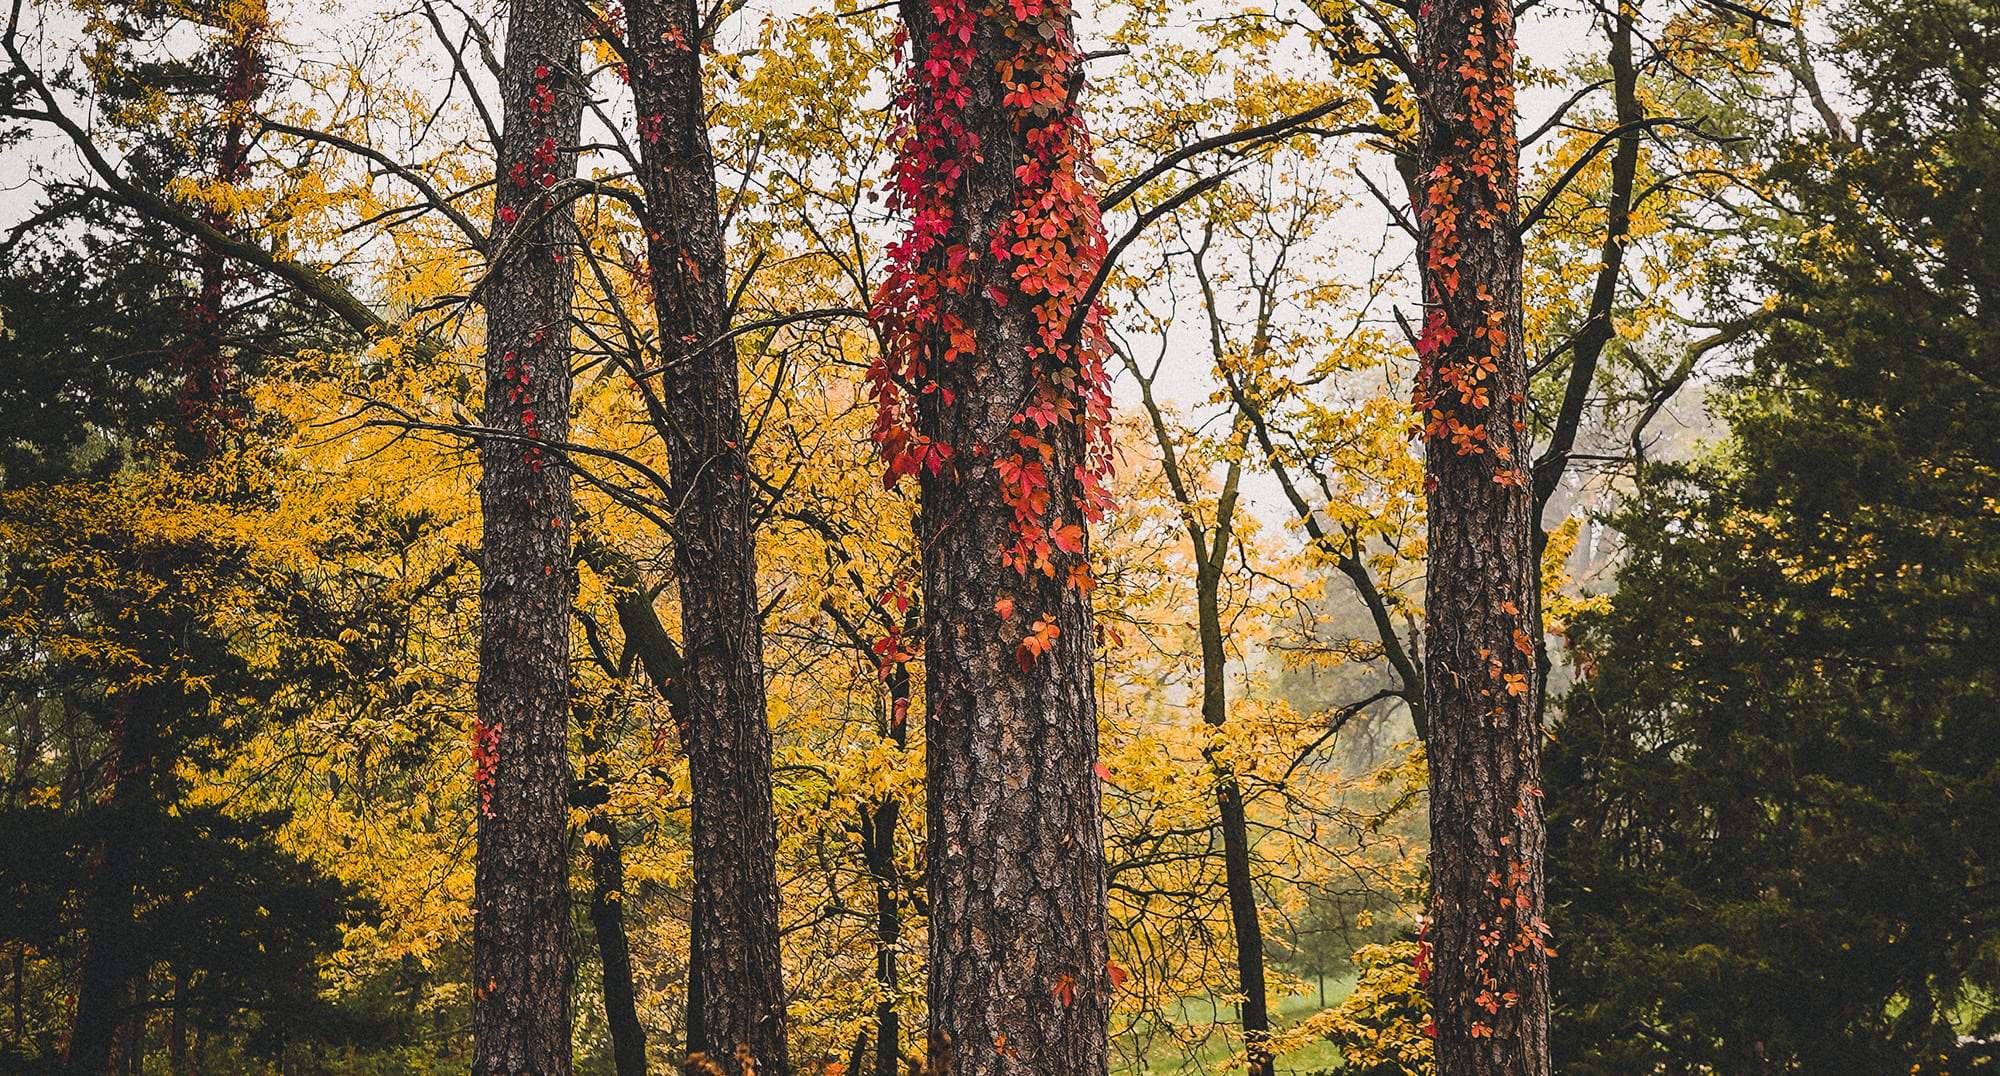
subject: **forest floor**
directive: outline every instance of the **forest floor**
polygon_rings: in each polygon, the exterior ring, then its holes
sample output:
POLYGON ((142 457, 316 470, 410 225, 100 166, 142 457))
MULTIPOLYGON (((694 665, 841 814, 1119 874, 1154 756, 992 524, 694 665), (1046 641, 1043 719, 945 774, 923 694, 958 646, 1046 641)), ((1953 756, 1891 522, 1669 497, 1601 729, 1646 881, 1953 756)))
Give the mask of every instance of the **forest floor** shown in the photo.
MULTIPOLYGON (((1114 1076, 1194 1076, 1210 1072, 1239 1048, 1236 1039, 1218 1030, 1198 1043, 1182 1044, 1166 1034, 1160 1034, 1140 1058, 1131 1057, 1132 1042, 1127 1041, 1122 1051, 1115 1046, 1111 1070, 1114 1076)), ((1272 999, 1273 1022, 1282 1029, 1322 1009, 1342 1002, 1355 985, 1354 975, 1323 977, 1309 993, 1272 999)), ((1340 1051, 1330 1042, 1318 1042, 1280 1058, 1275 1069, 1280 1076, 1306 1076, 1333 1068, 1342 1061, 1340 1051)), ((1191 1030, 1210 1024, 1233 1026, 1237 1018, 1236 1007, 1206 998, 1184 999, 1178 1017, 1181 1027, 1191 1030)))

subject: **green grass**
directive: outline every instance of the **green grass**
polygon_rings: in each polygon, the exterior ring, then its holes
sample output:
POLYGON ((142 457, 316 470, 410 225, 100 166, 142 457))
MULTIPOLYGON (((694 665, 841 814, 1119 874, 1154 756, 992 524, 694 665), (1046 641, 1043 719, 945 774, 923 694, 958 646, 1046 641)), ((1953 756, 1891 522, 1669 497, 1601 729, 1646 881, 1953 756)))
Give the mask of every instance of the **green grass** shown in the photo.
MULTIPOLYGON (((1198 1076, 1216 1071, 1214 1067, 1235 1052, 1235 1040, 1219 1030, 1191 1053, 1162 1032, 1144 1057, 1135 1062, 1114 1054, 1112 1072, 1118 1076, 1198 1076)), ((1302 1076, 1332 1068, 1342 1060, 1338 1049, 1328 1042, 1317 1042, 1277 1059, 1276 1072, 1282 1076, 1302 1076)), ((1236 1007, 1206 998, 1183 999, 1173 1017, 1178 1024, 1220 1023, 1233 1026, 1237 1018, 1236 1007)), ((1305 995, 1276 998, 1272 1006, 1273 1023, 1280 1028, 1289 1026, 1321 1009, 1319 989, 1305 995)), ((1327 1006, 1339 1004, 1353 988, 1354 976, 1328 977, 1322 982, 1327 1006)))

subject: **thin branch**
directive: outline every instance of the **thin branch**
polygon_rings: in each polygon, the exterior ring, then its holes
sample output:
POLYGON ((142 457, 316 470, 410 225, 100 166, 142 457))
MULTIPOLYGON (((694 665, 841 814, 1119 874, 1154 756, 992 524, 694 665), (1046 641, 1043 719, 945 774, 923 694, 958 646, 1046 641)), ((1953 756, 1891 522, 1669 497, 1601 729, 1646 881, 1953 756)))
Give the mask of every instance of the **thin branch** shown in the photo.
MULTIPOLYGON (((0 41, 21 80, 42 100, 45 111, 6 109, 4 114, 48 122, 63 134, 106 187, 105 196, 198 240, 218 254, 250 264, 284 280, 347 323, 351 328, 372 338, 397 335, 401 328, 387 322, 343 285, 322 270, 278 256, 252 242, 236 239, 155 193, 127 180, 96 146, 87 132, 65 113, 43 79, 28 64, 18 44, 17 27, 21 0, 16 0, 7 31, 0 41)), ((444 350, 444 345, 421 335, 415 343, 420 353, 435 354, 444 350)))
POLYGON ((1310 109, 1259 126, 1217 135, 1191 144, 1162 158, 1144 172, 1121 184, 1100 200, 1099 209, 1107 212, 1129 198, 1153 180, 1182 163, 1201 154, 1270 136, 1288 132, 1350 103, 1347 98, 1330 101, 1310 109))
MULTIPOLYGON (((868 311, 852 307, 835 307, 818 309, 771 317, 738 325, 687 353, 683 358, 691 358, 728 343, 741 336, 764 329, 780 327, 800 322, 848 317, 867 320, 871 317, 868 311)), ((634 377, 649 378, 671 372, 665 364, 659 367, 638 372, 634 377)))
POLYGON ((1593 146, 1568 167, 1516 226, 1516 233, 1525 235, 1547 212, 1568 186, 1600 153, 1632 132, 1661 127, 1678 127, 1699 133, 1700 120, 1691 121, 1678 117, 1651 117, 1623 124, 1601 134, 1593 146))
POLYGON ((430 206, 451 221, 466 237, 472 249, 484 253, 488 242, 487 237, 433 185, 427 179, 377 149, 333 133, 305 128, 259 116, 258 123, 262 128, 299 139, 327 144, 375 162, 419 191, 430 206))
POLYGON ((1122 252, 1150 225, 1194 198, 1212 189, 1239 170, 1232 168, 1200 180, 1143 213, 1109 250, 1074 309, 1064 333, 1063 341, 1072 346, 1080 339, 1083 326, 1096 299, 1115 267, 1122 252))

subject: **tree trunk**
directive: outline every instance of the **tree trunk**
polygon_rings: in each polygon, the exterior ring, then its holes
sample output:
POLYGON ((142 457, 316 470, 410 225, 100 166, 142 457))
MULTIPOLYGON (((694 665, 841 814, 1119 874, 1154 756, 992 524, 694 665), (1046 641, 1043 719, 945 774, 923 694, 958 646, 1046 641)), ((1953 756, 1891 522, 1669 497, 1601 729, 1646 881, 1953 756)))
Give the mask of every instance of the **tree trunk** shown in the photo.
MULTIPOLYGON (((876 984, 877 994, 874 1076, 901 1076, 901 1029, 897 995, 899 986, 899 955, 903 937, 903 904, 894 849, 902 802, 893 796, 871 806, 863 816, 863 851, 876 886, 876 984)), ((879 732, 901 748, 907 747, 907 721, 912 682, 908 662, 895 662, 885 678, 889 702, 888 712, 882 716, 879 732)))
POLYGON ((1268 998, 1260 918, 1251 870, 1246 813, 1240 783, 1231 771, 1219 774, 1216 793, 1224 847, 1225 882, 1235 943, 1239 988, 1243 998, 1240 1014, 1250 1076, 1271 1076, 1275 1060, 1268 1044, 1269 1034, 1268 998))
POLYGON ((187 1014, 186 994, 190 984, 189 976, 184 970, 176 968, 171 973, 173 982, 169 1026, 167 1039, 168 1069, 171 1076, 193 1076, 194 1069, 186 1020, 187 1014))
POLYGON ((105 798, 96 809, 101 827, 80 915, 84 941, 65 1063, 72 1076, 106 1076, 119 1070, 119 1034, 130 1007, 133 980, 143 968, 144 952, 135 934, 139 912, 139 845, 160 810, 157 780, 164 750, 161 714, 167 692, 158 686, 144 686, 112 701, 116 713, 110 726, 105 798))
POLYGON ((1424 425, 1429 536, 1427 587, 1429 669, 1426 681, 1431 828, 1430 978, 1440 1076, 1547 1076, 1548 954, 1543 918, 1543 822, 1540 796, 1537 643, 1541 635, 1538 574, 1534 558, 1525 418, 1527 371, 1521 337, 1521 271, 1511 3, 1476 0, 1431 0, 1417 19, 1418 67, 1422 81, 1417 184, 1426 311, 1416 405, 1424 425))
MULTIPOLYGON (((903 1071, 901 1014, 898 1003, 905 900, 896 855, 896 838, 901 816, 902 800, 893 794, 865 806, 859 813, 858 831, 863 859, 875 886, 876 1006, 874 1076, 900 1076, 903 1071)), ((877 622, 891 637, 874 642, 828 598, 821 605, 859 652, 874 654, 887 697, 878 697, 877 734, 905 752, 909 743, 907 718, 912 704, 913 679, 910 658, 901 639, 921 632, 921 606, 913 603, 897 612, 886 594, 876 597, 871 606, 877 622)), ((848 1072, 859 1076, 869 1033, 864 1028, 857 1036, 848 1072)), ((865 593, 870 589, 850 567, 850 575, 858 591, 865 593)))
MULTIPOLYGON (((586 800, 593 809, 584 828, 598 839, 588 839, 593 882, 590 915, 602 966, 602 992, 617 1076, 646 1076, 646 1031, 637 1013, 636 988, 624 911, 626 904, 621 837, 615 819, 601 808, 610 796, 611 773, 601 758, 605 745, 597 723, 606 713, 579 706, 580 747, 593 759, 586 771, 586 800)), ((633 562, 586 529, 581 531, 576 546, 578 559, 611 582, 613 603, 623 635, 625 653, 637 660, 668 706, 670 718, 678 725, 684 724, 687 702, 679 649, 660 621, 649 591, 633 562)), ((618 677, 629 675, 629 662, 622 669, 603 656, 609 672, 618 677)))
MULTIPOLYGON (((1231 435, 1235 448, 1217 504, 1213 531, 1206 528, 1197 514, 1194 497, 1183 476, 1170 434, 1154 398, 1151 379, 1140 376, 1136 364, 1128 364, 1140 386, 1143 403, 1153 427, 1169 483, 1178 504, 1196 567, 1197 626, 1201 648, 1203 686, 1201 704, 1204 723, 1216 729, 1227 724, 1225 629, 1222 622, 1221 583, 1229 548, 1234 540, 1233 524, 1242 470, 1241 457, 1251 423, 1240 416, 1231 435)), ((1219 826, 1223 837, 1225 885, 1235 946, 1239 991, 1243 998, 1239 1013, 1250 1076, 1271 1076, 1275 1059, 1269 1049, 1268 997, 1260 916, 1252 873, 1246 808, 1239 779, 1225 761, 1211 750, 1203 753, 1214 771, 1219 826)))
POLYGON ((493 260, 481 293, 486 311, 485 424, 510 434, 483 442, 481 624, 475 743, 479 821, 475 876, 473 958, 473 1076, 566 1076, 571 1070, 569 832, 569 625, 575 584, 570 552, 573 505, 568 474, 554 452, 533 443, 568 439, 574 222, 560 185, 575 174, 574 150, 585 88, 577 82, 581 10, 563 0, 517 0, 510 13, 501 86, 504 129, 497 159, 493 260))
POLYGON ((941 379, 957 399, 938 424, 938 437, 967 462, 924 481, 921 519, 926 626, 929 967, 930 1056, 947 1076, 1089 1076, 1106 1072, 1109 983, 1095 701, 1092 678, 1092 617, 1088 595, 1034 572, 1023 576, 1000 560, 1013 538, 1014 508, 1003 499, 992 464, 970 462, 1003 446, 1014 402, 1027 394, 1016 352, 962 358, 941 379), (1027 624, 1043 618, 1060 632, 1025 670, 1019 654, 1027 624), (996 601, 1018 602, 1011 618, 995 610, 996 601))
MULTIPOLYGON (((1231 435, 1233 450, 1216 507, 1212 531, 1199 517, 1195 489, 1188 485, 1174 441, 1153 392, 1153 381, 1127 356, 1125 365, 1140 389, 1141 400, 1161 453, 1162 467, 1190 540, 1190 551, 1196 567, 1197 627, 1201 647, 1203 687, 1201 699, 1203 722, 1215 729, 1227 724, 1225 628, 1222 621, 1221 584, 1230 546, 1234 543, 1234 514, 1239 496, 1243 454, 1254 420, 1247 410, 1239 410, 1231 435)), ((1275 1060, 1269 1049, 1268 995, 1260 919, 1252 873, 1246 808, 1239 780, 1224 760, 1211 750, 1203 753, 1215 773, 1218 822, 1224 841, 1225 885, 1235 944, 1239 991, 1243 998, 1240 1016, 1250 1076, 1271 1076, 1275 1060)), ((1217 311, 1203 273, 1204 293, 1213 326, 1217 311)), ((1212 338, 1218 365, 1226 356, 1219 331, 1212 338)), ((1258 339, 1269 339, 1260 324, 1258 339)))
POLYGON ((593 883, 589 913, 602 964, 602 989, 616 1076, 646 1076, 646 1036, 637 1012, 635 982, 623 912, 625 903, 622 843, 614 820, 601 811, 593 812, 586 823, 586 832, 596 836, 589 849, 593 883))
MULTIPOLYGON (((592 882, 588 913, 600 958, 602 995, 616 1076, 647 1076, 645 1032, 637 1011, 636 989, 624 912, 626 901, 621 838, 615 818, 605 809, 611 790, 611 773, 601 754, 606 748, 596 724, 608 716, 604 711, 578 706, 581 748, 591 760, 586 768, 583 803, 590 809, 584 825, 592 882)), ((643 602, 643 594, 633 595, 643 602)))
POLYGON ((1085 289, 1105 251, 1095 203, 1079 176, 1090 166, 1088 143, 1073 109, 1082 74, 1065 5, 974 9, 953 1, 906 0, 901 11, 915 52, 901 101, 909 132, 898 163, 897 205, 916 219, 879 305, 897 345, 875 379, 885 405, 877 433, 892 475, 917 473, 926 658, 930 1064, 950 1076, 1090 1076, 1106 1072, 1109 981, 1091 610, 1084 527, 1100 505, 1092 445, 1105 417, 1101 370, 1078 340, 1091 323, 1085 289))
POLYGON ((767 719, 750 477, 735 348, 728 338, 727 271, 700 68, 701 23, 693 0, 640 0, 629 5, 629 72, 638 109, 649 263, 662 356, 657 425, 668 446, 675 503, 674 561, 681 597, 683 674, 689 686, 686 737, 693 796, 694 923, 690 976, 700 989, 690 1004, 690 1046, 735 1073, 739 1051, 747 1051, 762 1076, 789 1076, 780 949, 769 726, 767 719))
MULTIPOLYGON (((1271 1076, 1275 1060, 1269 1048, 1268 998, 1260 917, 1252 873, 1246 808, 1239 779, 1227 763, 1210 752, 1207 759, 1215 770, 1218 819, 1224 843, 1225 884, 1235 944, 1239 989, 1243 997, 1240 1016, 1250 1076, 1271 1076)), ((1205 724, 1218 729, 1227 723, 1225 630, 1222 623, 1220 590, 1224 565, 1233 537, 1233 515, 1241 469, 1240 456, 1232 458, 1212 533, 1204 535, 1190 503, 1183 510, 1197 563, 1197 609, 1203 673, 1202 713, 1205 724)), ((1247 429, 1239 419, 1239 436, 1247 429)), ((1162 451, 1171 450, 1163 437, 1162 451)))
POLYGON ((76 999, 65 1057, 68 1070, 74 1076, 105 1076, 113 1071, 119 1027, 129 1004, 134 951, 129 939, 138 910, 130 864, 135 852, 115 834, 127 828, 119 814, 112 814, 90 879, 82 919, 85 946, 77 977, 76 999))

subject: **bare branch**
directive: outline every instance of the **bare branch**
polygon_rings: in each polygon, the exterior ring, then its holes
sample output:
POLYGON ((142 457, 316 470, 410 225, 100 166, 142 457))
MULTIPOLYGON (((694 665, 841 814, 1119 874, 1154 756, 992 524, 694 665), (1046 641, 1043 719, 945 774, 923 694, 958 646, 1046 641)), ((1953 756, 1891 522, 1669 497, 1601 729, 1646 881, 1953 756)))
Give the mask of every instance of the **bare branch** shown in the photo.
POLYGON ((374 162, 412 186, 423 195, 428 205, 451 221, 466 237, 471 248, 484 254, 488 241, 487 237, 433 185, 420 174, 375 148, 330 132, 313 130, 259 116, 258 123, 262 128, 302 140, 330 145, 374 162))
POLYGON ((1255 127, 1218 135, 1193 143, 1162 158, 1144 172, 1121 184, 1100 200, 1099 210, 1108 211, 1132 196, 1153 180, 1182 163, 1202 154, 1258 139, 1287 133, 1351 102, 1343 98, 1255 127))

